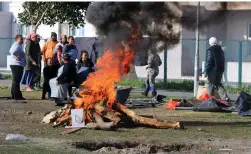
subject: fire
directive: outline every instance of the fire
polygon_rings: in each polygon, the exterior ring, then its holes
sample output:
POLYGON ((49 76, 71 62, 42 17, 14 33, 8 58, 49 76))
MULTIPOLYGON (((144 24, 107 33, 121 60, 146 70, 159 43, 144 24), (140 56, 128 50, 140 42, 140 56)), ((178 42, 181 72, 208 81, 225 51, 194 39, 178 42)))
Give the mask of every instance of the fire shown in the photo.
POLYGON ((118 44, 114 51, 107 49, 102 57, 98 59, 96 65, 97 71, 90 74, 85 82, 83 82, 84 89, 79 93, 82 98, 79 98, 74 101, 75 108, 83 108, 86 110, 91 109, 95 103, 107 99, 106 104, 106 108, 111 108, 113 103, 114 103, 116 98, 115 83, 120 81, 120 76, 127 74, 130 70, 130 66, 134 56, 135 52, 131 46, 132 43, 135 43, 139 30, 133 30, 131 37, 127 40, 121 42, 126 47, 123 49, 118 44))

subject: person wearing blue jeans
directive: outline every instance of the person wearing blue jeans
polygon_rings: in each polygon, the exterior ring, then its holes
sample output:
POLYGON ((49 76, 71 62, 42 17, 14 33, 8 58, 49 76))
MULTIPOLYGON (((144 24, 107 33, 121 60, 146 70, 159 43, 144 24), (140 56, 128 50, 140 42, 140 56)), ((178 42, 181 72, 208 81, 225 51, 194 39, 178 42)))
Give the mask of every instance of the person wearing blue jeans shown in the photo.
POLYGON ((149 91, 151 90, 152 94, 152 97, 154 97, 158 94, 157 93, 155 86, 155 79, 159 73, 159 68, 158 68, 162 63, 162 62, 159 56, 155 51, 151 50, 151 52, 148 58, 148 62, 147 62, 148 64, 146 68, 147 72, 147 75, 145 83, 146 84, 146 88, 144 92, 142 93, 144 96, 148 96, 149 91))

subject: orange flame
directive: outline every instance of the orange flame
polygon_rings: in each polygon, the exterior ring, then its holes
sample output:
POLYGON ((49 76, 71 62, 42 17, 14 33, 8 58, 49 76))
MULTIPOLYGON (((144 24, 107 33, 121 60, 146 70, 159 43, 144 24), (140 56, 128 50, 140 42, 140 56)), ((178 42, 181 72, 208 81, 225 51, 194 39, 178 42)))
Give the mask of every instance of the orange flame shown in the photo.
POLYGON ((75 108, 81 108, 88 109, 92 108, 95 103, 107 99, 106 106, 107 108, 111 108, 112 104, 115 102, 116 96, 115 86, 115 82, 119 82, 121 76, 127 74, 130 70, 130 66, 134 56, 135 52, 130 45, 135 42, 136 42, 139 35, 139 30, 132 30, 132 34, 129 40, 122 41, 125 46, 125 49, 123 49, 119 46, 116 47, 115 51, 107 50, 102 57, 98 59, 96 65, 97 71, 90 74, 85 82, 83 82, 84 89, 79 93, 82 98, 79 98, 74 101, 75 108))

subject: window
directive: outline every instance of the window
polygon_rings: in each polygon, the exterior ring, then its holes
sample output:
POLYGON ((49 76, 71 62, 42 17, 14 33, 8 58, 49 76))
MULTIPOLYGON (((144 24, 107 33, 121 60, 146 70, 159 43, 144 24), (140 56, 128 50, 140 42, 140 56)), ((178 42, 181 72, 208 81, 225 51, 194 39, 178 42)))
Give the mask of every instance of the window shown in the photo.
POLYGON ((248 27, 248 37, 251 38, 251 24, 249 24, 248 27))
POLYGON ((21 25, 21 34, 24 38, 25 37, 29 34, 30 28, 24 25, 21 25))
POLYGON ((78 27, 80 28, 76 28, 72 30, 72 35, 75 37, 84 36, 84 27, 78 27))

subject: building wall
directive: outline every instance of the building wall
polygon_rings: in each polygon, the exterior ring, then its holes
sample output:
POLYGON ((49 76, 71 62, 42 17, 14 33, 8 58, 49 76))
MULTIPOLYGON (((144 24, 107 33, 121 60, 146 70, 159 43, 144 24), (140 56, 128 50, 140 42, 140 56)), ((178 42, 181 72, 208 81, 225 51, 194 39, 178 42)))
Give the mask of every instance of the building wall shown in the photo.
MULTIPOLYGON (((230 40, 243 40, 242 42, 243 56, 243 62, 251 62, 251 38, 249 37, 249 33, 248 28, 249 30, 249 24, 251 24, 251 11, 232 11, 228 13, 227 20, 227 27, 226 38, 230 40)), ((227 59, 228 61, 237 62, 238 60, 238 53, 239 45, 237 41, 228 41, 226 44, 226 49, 227 59)))
POLYGON ((3 12, 9 12, 9 2, 0 2, 0 11, 3 12))
MULTIPOLYGON (((182 78, 181 73, 181 44, 178 44, 178 45, 171 49, 167 50, 167 78, 170 79, 178 79, 182 78)), ((146 66, 135 66, 135 71, 138 78, 146 78, 147 74, 146 70, 146 66)), ((162 61, 162 65, 159 68, 159 74, 157 77, 157 79, 164 79, 164 52, 160 52, 159 55, 162 61)))
MULTIPOLYGON (((251 40, 249 32, 249 24, 251 24, 251 11, 245 10, 237 11, 228 11, 226 15, 225 20, 219 23, 207 26, 202 30, 200 31, 201 35, 204 35, 199 37, 203 39, 208 39, 213 36, 217 38, 219 43, 223 46, 225 53, 226 65, 226 69, 224 77, 224 80, 228 82, 238 82, 238 60, 239 42, 243 43, 242 44, 242 60, 243 64, 242 66, 243 74, 242 78, 243 82, 251 82, 250 77, 247 73, 248 68, 251 64, 251 40)), ((182 43, 181 41, 182 47, 182 75, 193 75, 194 71, 193 69, 194 65, 195 40, 191 40, 195 35, 195 30, 188 30, 183 27, 182 32, 182 43)), ((205 53, 207 45, 208 42, 202 40, 200 43, 200 47, 199 51, 200 55, 200 68, 204 69, 203 61, 205 60, 205 53)))

